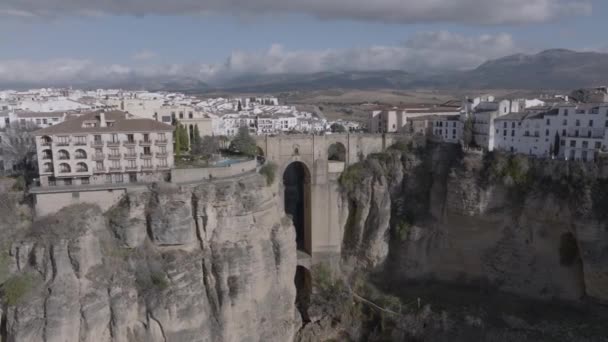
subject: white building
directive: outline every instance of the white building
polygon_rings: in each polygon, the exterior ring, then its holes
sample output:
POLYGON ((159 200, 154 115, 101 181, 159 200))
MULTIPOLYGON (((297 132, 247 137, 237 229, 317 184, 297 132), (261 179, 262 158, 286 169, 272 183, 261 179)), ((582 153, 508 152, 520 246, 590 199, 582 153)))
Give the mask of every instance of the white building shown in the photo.
POLYGON ((375 110, 371 112, 368 120, 368 124, 367 128, 370 133, 394 133, 402 131, 407 124, 409 119, 431 115, 442 116, 460 115, 461 114, 460 110, 454 107, 428 106, 421 106, 414 108, 399 109, 395 108, 382 110, 375 110))
POLYGON ((501 150, 531 155, 544 158, 553 157, 564 158, 570 160, 578 160, 591 161, 596 158, 598 151, 608 147, 608 103, 577 105, 562 105, 558 107, 541 110, 531 109, 521 113, 512 113, 497 119, 495 131, 496 139, 496 148, 501 150))
POLYGON ((92 106, 71 100, 63 98, 53 98, 55 99, 37 100, 25 100, 20 102, 18 106, 19 109, 27 111, 40 112, 70 111, 83 110, 91 110, 94 108, 92 106))
POLYGON ((81 185, 104 185, 155 181, 164 179, 174 164, 172 138, 173 127, 148 119, 137 118, 123 112, 108 112, 101 111, 90 113, 35 132, 41 187, 81 185))

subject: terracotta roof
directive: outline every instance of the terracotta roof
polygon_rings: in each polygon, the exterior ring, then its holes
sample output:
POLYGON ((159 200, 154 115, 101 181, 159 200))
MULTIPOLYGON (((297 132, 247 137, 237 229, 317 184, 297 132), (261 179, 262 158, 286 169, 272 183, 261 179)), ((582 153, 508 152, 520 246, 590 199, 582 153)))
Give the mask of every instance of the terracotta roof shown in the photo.
POLYGON ((162 131, 173 131, 173 127, 169 125, 150 119, 140 118, 132 118, 127 113, 119 111, 95 111, 63 122, 59 124, 33 132, 35 136, 44 135, 62 134, 85 133, 104 133, 127 132, 139 132, 162 131), (115 121, 111 127, 84 127, 83 124, 86 121, 94 121, 99 122, 100 114, 104 114, 106 121, 115 121))
POLYGON ((20 111, 15 111, 16 116, 20 118, 39 118, 56 117, 60 118, 63 117, 64 113, 62 112, 40 112, 20 111))

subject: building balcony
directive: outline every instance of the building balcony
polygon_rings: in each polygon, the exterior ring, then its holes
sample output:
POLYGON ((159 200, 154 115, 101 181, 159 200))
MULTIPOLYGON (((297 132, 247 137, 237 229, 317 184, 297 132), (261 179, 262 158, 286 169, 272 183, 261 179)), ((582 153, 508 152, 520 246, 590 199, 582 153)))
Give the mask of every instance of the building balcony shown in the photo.
POLYGON ((108 159, 113 160, 119 160, 121 159, 121 155, 119 154, 109 154, 108 157, 108 159))
POLYGON ((154 168, 154 166, 150 165, 143 165, 145 166, 141 166, 141 169, 142 171, 147 170, 153 170, 154 168))
POLYGON ((44 160, 50 160, 52 159, 52 155, 42 155, 41 159, 44 160))
POLYGON ((88 173, 88 169, 78 169, 74 172, 77 173, 88 173))
POLYGON ((150 140, 140 140, 139 143, 140 146, 150 146, 152 145, 152 141, 150 140))
POLYGON ((59 155, 58 160, 68 160, 70 159, 69 156, 60 156, 59 155))
POLYGON ((120 142, 118 141, 109 141, 106 143, 108 147, 116 147, 120 146, 120 142))
POLYGON ((104 144, 103 141, 99 140, 96 140, 90 143, 91 147, 103 147, 104 144))
POLYGON ((60 147, 65 147, 70 145, 70 141, 66 141, 68 142, 57 142, 56 141, 55 146, 60 147))
POLYGON ((93 154, 93 160, 104 160, 105 158, 105 154, 101 153, 95 153, 97 154, 93 154))
POLYGON ((153 157, 153 154, 150 153, 150 154, 141 153, 140 156, 140 158, 145 159, 149 159, 153 157))
POLYGON ((123 144, 125 146, 135 146, 137 144, 136 141, 132 140, 133 141, 124 141, 123 144))
POLYGON ((164 145, 167 145, 168 141, 167 139, 162 139, 164 140, 155 140, 155 144, 160 146, 164 145))
POLYGON ((116 167, 109 167, 109 172, 122 172, 122 167, 120 166, 116 167))
POLYGON ((78 141, 74 143, 74 146, 85 146, 87 145, 86 141, 78 141))
POLYGON ((85 156, 75 156, 74 159, 79 160, 85 160, 88 158, 85 156))
POLYGON ((96 174, 105 173, 107 172, 107 169, 105 168, 95 168, 93 172, 96 174))
POLYGON ((126 166, 125 169, 127 171, 136 171, 138 170, 137 166, 126 166))
POLYGON ((137 157, 137 153, 125 153, 124 156, 125 159, 136 159, 137 157))
POLYGON ((157 158, 166 158, 168 157, 168 153, 166 152, 158 152, 155 154, 157 158))

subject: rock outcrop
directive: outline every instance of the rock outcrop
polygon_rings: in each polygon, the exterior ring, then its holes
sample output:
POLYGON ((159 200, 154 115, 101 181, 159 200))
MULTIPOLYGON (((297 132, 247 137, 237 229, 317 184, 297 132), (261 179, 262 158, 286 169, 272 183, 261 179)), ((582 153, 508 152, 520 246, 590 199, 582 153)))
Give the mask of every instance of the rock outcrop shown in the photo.
POLYGON ((184 188, 161 185, 151 187, 149 191, 128 194, 119 205, 104 214, 95 206, 82 205, 66 208, 57 214, 34 223, 29 233, 11 245, 6 260, 10 272, 3 286, 3 303, 0 307, 2 341, 93 341, 97 342, 172 341, 288 341, 293 339, 297 325, 295 305, 296 291, 293 280, 296 267, 295 230, 279 211, 272 191, 259 175, 248 175, 236 180, 211 182, 184 188))
POLYGON ((608 259, 605 252, 608 248, 608 237, 605 193, 607 189, 601 166, 553 161, 536 161, 521 157, 510 157, 498 154, 485 157, 476 153, 463 154, 455 147, 439 145, 422 152, 392 150, 369 158, 365 162, 346 171, 342 180, 351 209, 345 232, 345 259, 350 260, 354 254, 357 260, 372 261, 369 265, 378 266, 386 259, 384 266, 376 269, 385 272, 391 281, 399 283, 433 279, 448 282, 480 285, 535 298, 577 300, 587 296, 598 301, 608 301, 608 259), (348 177, 356 178, 352 186, 348 177))

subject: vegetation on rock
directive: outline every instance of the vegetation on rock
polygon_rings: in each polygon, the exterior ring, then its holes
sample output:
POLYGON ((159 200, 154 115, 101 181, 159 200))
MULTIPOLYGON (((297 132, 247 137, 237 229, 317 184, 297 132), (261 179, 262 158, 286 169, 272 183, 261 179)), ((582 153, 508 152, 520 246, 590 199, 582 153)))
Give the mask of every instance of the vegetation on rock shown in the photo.
POLYGON ((9 278, 2 284, 2 290, 3 296, 5 301, 8 306, 14 306, 20 303, 26 296, 36 285, 36 278, 34 275, 25 273, 16 275, 9 278))
POLYGON ((272 185, 274 182, 276 177, 277 165, 273 162, 268 162, 262 166, 259 171, 259 173, 265 177, 268 186, 272 185))

